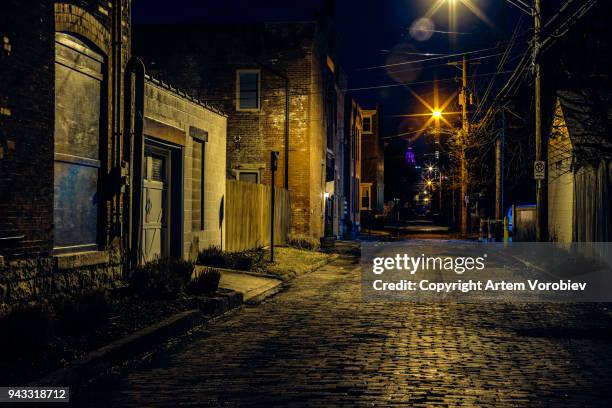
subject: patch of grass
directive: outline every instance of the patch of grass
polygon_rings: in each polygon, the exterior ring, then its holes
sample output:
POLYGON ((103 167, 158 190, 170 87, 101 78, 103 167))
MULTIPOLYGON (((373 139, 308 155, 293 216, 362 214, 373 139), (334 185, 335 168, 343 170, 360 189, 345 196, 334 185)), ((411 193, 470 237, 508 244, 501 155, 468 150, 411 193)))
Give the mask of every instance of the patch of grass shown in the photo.
POLYGON ((324 264, 338 257, 338 255, 288 247, 275 247, 275 262, 271 264, 267 263, 262 264, 260 271, 277 276, 282 280, 286 280, 292 277, 301 275, 312 271, 324 264))
POLYGON ((298 249, 302 249, 314 251, 318 249, 320 245, 320 241, 314 238, 301 234, 290 234, 287 240, 287 245, 298 249))
POLYGON ((208 294, 213 293, 218 290, 221 273, 217 269, 206 267, 200 271, 196 277, 188 284, 187 289, 187 293, 196 295, 201 294, 208 294))

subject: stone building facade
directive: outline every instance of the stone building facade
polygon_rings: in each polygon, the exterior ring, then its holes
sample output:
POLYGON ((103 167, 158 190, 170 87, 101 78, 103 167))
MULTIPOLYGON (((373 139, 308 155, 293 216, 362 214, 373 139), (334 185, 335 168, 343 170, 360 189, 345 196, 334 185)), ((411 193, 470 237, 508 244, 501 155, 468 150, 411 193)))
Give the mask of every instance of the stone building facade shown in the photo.
POLYGON ((186 26, 143 26, 136 29, 135 52, 144 59, 153 75, 162 79, 170 79, 179 87, 212 104, 219 104, 228 115, 227 136, 227 173, 230 178, 267 184, 271 183, 270 152, 274 150, 281 153, 274 183, 279 187, 288 185, 292 202, 292 231, 318 238, 323 236, 326 221, 335 235, 339 233, 339 215, 343 204, 332 187, 343 170, 336 157, 343 120, 339 119, 344 91, 339 67, 335 59, 333 38, 327 25, 320 21, 304 22, 231 24, 213 24, 186 26), (288 177, 285 181, 285 126, 286 80, 288 80, 289 112, 288 177))
POLYGON ((363 127, 361 147, 362 151, 361 158, 360 205, 361 218, 363 224, 372 223, 375 216, 384 214, 384 148, 380 133, 381 126, 380 123, 381 114, 378 106, 373 109, 362 109, 363 121, 363 127))

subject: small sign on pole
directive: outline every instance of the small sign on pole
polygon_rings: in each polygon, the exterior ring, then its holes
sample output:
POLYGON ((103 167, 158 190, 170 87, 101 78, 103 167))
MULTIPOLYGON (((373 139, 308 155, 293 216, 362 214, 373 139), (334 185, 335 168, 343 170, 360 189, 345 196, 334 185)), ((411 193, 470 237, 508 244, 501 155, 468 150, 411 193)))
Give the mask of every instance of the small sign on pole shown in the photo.
POLYGON ((545 177, 545 168, 546 166, 545 161, 534 161, 534 179, 537 180, 543 180, 545 177))

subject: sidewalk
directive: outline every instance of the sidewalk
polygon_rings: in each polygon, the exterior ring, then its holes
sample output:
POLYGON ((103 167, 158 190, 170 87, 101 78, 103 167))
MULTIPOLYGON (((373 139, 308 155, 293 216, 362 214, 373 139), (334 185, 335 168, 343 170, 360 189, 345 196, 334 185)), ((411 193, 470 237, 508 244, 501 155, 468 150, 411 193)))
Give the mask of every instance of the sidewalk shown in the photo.
MULTIPOLYGON (((223 269, 218 269, 221 273, 219 288, 228 289, 242 294, 244 303, 255 303, 281 290, 283 281, 269 276, 264 276, 237 270, 223 269)), ((204 268, 198 266, 195 268, 204 268)))

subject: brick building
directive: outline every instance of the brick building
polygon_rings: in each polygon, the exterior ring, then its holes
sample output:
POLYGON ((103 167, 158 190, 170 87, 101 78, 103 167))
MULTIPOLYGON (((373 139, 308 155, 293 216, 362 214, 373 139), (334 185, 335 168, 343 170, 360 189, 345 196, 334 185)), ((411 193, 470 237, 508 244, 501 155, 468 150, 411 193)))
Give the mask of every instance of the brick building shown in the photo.
POLYGON ((322 19, 317 21, 272 23, 175 25, 149 25, 136 28, 134 47, 137 54, 143 57, 152 73, 157 77, 167 79, 201 99, 221 106, 228 115, 227 144, 227 177, 253 182, 271 184, 270 151, 280 151, 276 186, 288 186, 292 200, 292 230, 318 239, 323 233, 340 235, 340 215, 343 210, 343 200, 337 187, 344 168, 338 160, 338 150, 343 147, 343 112, 345 81, 334 55, 334 43, 329 24, 322 19), (288 144, 285 143, 286 96, 289 109, 288 144), (287 178, 285 174, 286 147, 288 151, 287 178))
POLYGON ((142 83, 134 104, 140 107, 144 122, 137 131, 133 112, 125 112, 124 97, 133 93, 124 91, 124 76, 131 53, 130 0, 99 1, 89 0, 28 2, 9 0, 0 16, 0 76, 4 80, 0 92, 0 308, 15 302, 34 300, 63 293, 77 293, 97 287, 111 287, 129 272, 131 254, 141 262, 155 256, 188 257, 206 245, 222 245, 220 211, 225 190, 225 145, 226 117, 208 106, 164 84, 136 74, 136 83, 142 83), (142 148, 142 161, 133 151, 137 132, 142 148), (142 211, 143 223, 133 223, 133 215, 142 216, 137 211, 142 211), (140 194, 134 194, 136 184, 143 187, 140 194), (142 163, 142 175, 134 171, 142 163), (156 222, 149 222, 148 216, 158 217, 156 222))
POLYGON ((130 52, 130 1, 41 1, 27 2, 11 0, 3 6, 0 31, 4 46, 1 52, 0 74, 4 84, 0 90, 0 210, 0 303, 29 299, 73 286, 108 285, 121 275, 121 193, 118 170, 119 166, 118 133, 122 126, 118 103, 121 99, 122 71, 130 52), (75 268, 81 276, 75 277, 75 268))
POLYGON ((343 165, 344 169, 343 174, 343 193, 345 206, 343 214, 343 228, 340 234, 349 239, 354 238, 359 231, 361 222, 359 197, 361 174, 362 167, 361 162, 362 148, 361 148, 363 121, 362 110, 359 104, 351 98, 347 98, 345 105, 344 136, 344 144, 345 144, 343 165))
POLYGON ((380 123, 380 109, 378 106, 373 109, 362 109, 363 123, 363 128, 361 142, 361 164, 360 195, 360 208, 362 224, 372 223, 375 216, 384 214, 384 148, 380 133, 381 126, 380 123))

